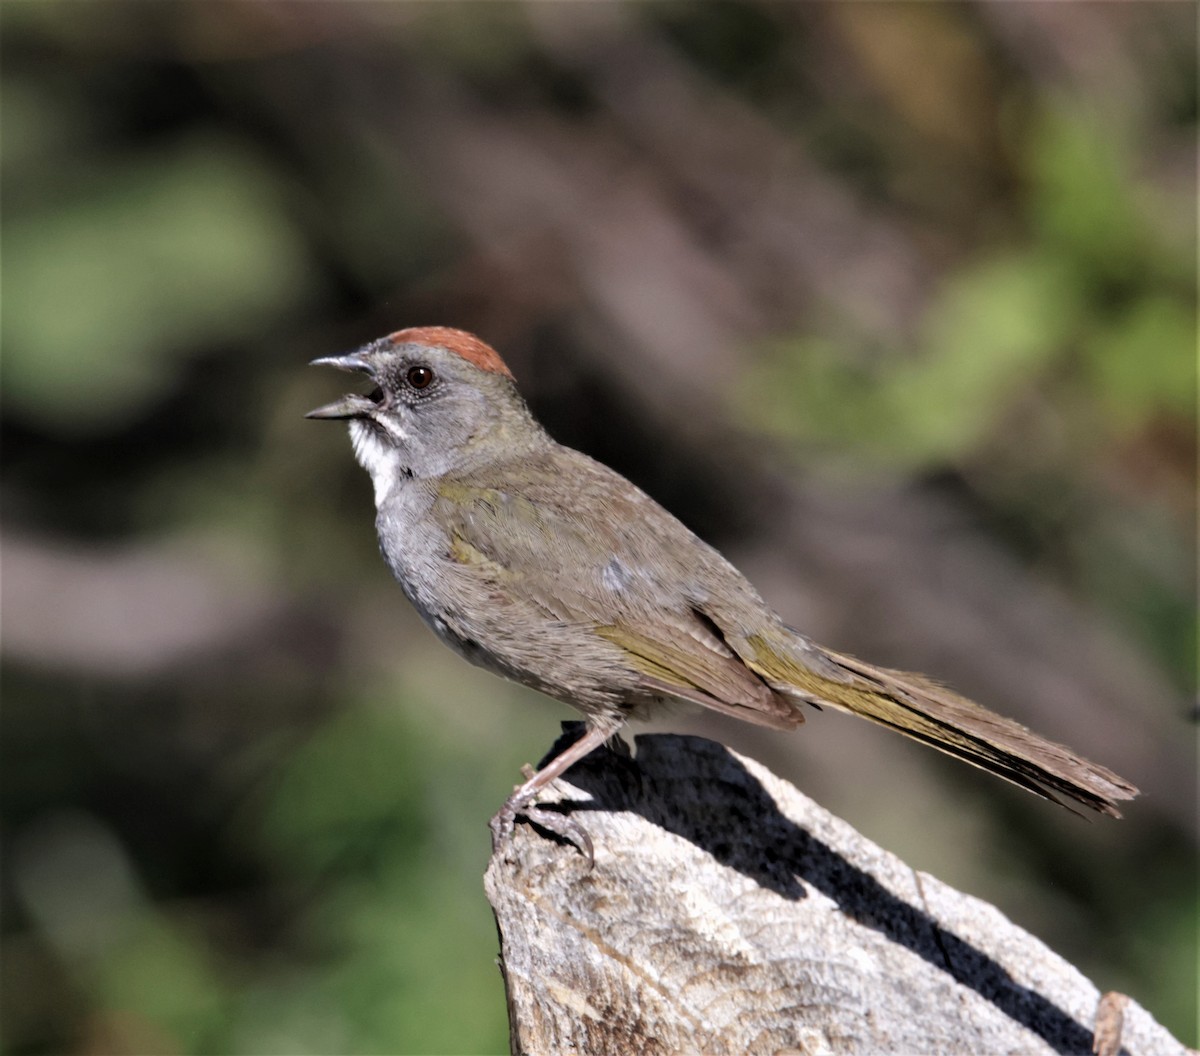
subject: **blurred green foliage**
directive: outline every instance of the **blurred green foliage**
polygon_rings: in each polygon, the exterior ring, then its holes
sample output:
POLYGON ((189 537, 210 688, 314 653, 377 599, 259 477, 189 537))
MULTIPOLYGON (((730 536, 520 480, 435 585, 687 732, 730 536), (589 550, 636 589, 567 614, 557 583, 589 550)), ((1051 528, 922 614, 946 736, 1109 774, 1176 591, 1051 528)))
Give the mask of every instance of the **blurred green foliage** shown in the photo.
MULTIPOLYGON (((488 849, 484 823, 561 716, 435 649, 390 583, 375 551, 369 488, 340 436, 300 420, 326 391, 302 363, 407 322, 479 323, 527 352, 529 392, 592 452, 611 444, 666 489, 699 494, 710 522, 733 539, 754 516, 701 460, 687 478, 674 433, 699 432, 715 466, 727 443, 716 414, 648 425, 643 363, 588 361, 581 348, 715 330, 704 309, 741 339, 725 376, 743 378, 729 413, 750 436, 774 435, 813 475, 845 487, 925 487, 972 510, 986 539, 1120 629, 1180 695, 1195 692, 1195 36, 1179 30, 1185 5, 1064 5, 1056 22, 1034 5, 688 3, 575 6, 581 38, 540 4, 25 3, 0 5, 4 574, 2 1043, 4 1052, 355 1053, 503 1051, 508 1041, 495 931, 480 885, 488 849), (675 265, 659 284, 626 274, 613 246, 631 238, 675 265), (910 295, 897 310, 849 281, 873 231, 871 266, 910 295), (1098 80, 1078 55, 1106 56, 1098 80)), ((978 794, 1000 843, 944 849, 1040 901, 1028 911, 1097 978, 1129 992, 1186 1041, 1195 1044, 1195 834, 1158 802, 1110 844, 1065 844, 1053 822, 1010 813, 978 794)))
MULTIPOLYGON (((446 957, 444 950, 484 949, 495 941, 494 924, 477 895, 482 860, 453 846, 455 839, 479 849, 470 832, 455 832, 447 820, 427 812, 437 801, 436 784, 466 770, 470 762, 456 753, 451 739, 413 726, 395 706, 395 691, 380 695, 388 707, 358 706, 332 719, 292 753, 266 795, 259 818, 263 846, 281 877, 306 906, 296 944, 312 959, 314 970, 269 986, 235 1016, 238 1034, 217 1048, 250 1051, 435 1051, 449 1047, 482 1052, 494 1049, 507 1030, 504 1008, 491 959, 446 957), (338 1036, 317 1041, 305 1036, 304 1021, 312 1008, 324 1009, 320 1028, 338 1036), (339 966, 333 971, 316 970, 332 961, 339 966)), ((486 814, 487 796, 475 796, 480 812, 486 814)))
POLYGON ((817 439, 853 457, 865 454, 884 464, 920 470, 972 452, 997 429, 1007 409, 1004 396, 1027 383, 1030 372, 1048 366, 1079 307, 1077 293, 1062 269, 1032 253, 1015 253, 962 269, 951 278, 927 314, 914 356, 891 365, 884 377, 867 358, 847 360, 843 344, 819 337, 787 343, 750 383, 746 400, 780 432, 795 434, 797 439, 817 439))
MULTIPOLYGON (((908 354, 882 366, 869 347, 848 358, 844 341, 814 338, 781 343, 749 384, 745 399, 777 431, 916 470, 975 456, 1003 426, 1013 394, 1048 377, 1051 387, 1074 388, 1100 400, 1105 415, 1097 424, 1118 436, 1144 428, 1159 415, 1189 416, 1196 406, 1193 246, 1185 239, 1153 238, 1151 217, 1138 213, 1136 188, 1127 167, 1084 117, 1055 113, 1038 122, 1024 149, 1031 185, 1024 222, 1026 243, 959 267, 931 302, 908 354)), ((1115 437, 1092 434, 1088 442, 1102 444, 1115 437)))
POLYGON ((1198 627, 1194 599, 1185 579, 1191 558, 1188 539, 1171 536, 1157 508, 1114 500, 1110 515, 1097 517, 1086 496, 1094 484, 1086 475, 1090 458, 1146 435, 1163 422, 1192 422, 1197 404, 1195 244, 1158 225, 1131 172, 1131 162, 1084 113, 1072 114, 1059 105, 1033 122, 1021 148, 1029 184, 1019 241, 952 271, 932 300, 909 347, 900 357, 840 338, 810 337, 776 342, 745 388, 741 403, 778 434, 826 450, 845 467, 923 474, 956 464, 999 510, 1013 503, 1007 472, 997 474, 1017 406, 1034 390, 1069 412, 1053 425, 1066 439, 1053 446, 1025 445, 1023 474, 1044 476, 1057 501, 1020 512, 1027 521, 1069 509, 1079 522, 1064 526, 1079 560, 1074 571, 1094 599, 1165 661, 1182 691, 1189 691, 1195 676, 1198 627), (1157 571, 1136 563, 1123 581, 1115 550, 1127 545, 1168 559, 1157 571))
POLYGON ((14 351, 5 357, 5 386, 12 401, 53 428, 86 435, 135 414, 162 395, 174 372, 168 355, 180 356, 208 344, 248 339, 313 292, 306 253, 271 186, 272 177, 234 142, 201 135, 144 158, 121 160, 67 180, 54 201, 6 223, 4 255, 18 266, 5 269, 4 346, 14 351))

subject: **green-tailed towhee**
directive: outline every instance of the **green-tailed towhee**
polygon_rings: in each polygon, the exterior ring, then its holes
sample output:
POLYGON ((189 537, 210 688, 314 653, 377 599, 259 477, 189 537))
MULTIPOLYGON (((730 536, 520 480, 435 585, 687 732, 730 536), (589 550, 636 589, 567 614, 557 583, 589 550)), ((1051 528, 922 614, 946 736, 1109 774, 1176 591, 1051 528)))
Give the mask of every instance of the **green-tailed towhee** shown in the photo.
POLYGON ((309 418, 348 419, 354 454, 373 479, 381 550, 398 581, 429 627, 468 660, 571 705, 585 715, 585 735, 515 790, 497 816, 497 830, 506 836, 519 813, 571 835, 590 853, 590 842, 577 826, 535 806, 537 792, 635 717, 665 701, 690 701, 757 724, 788 730, 803 722, 805 705, 830 705, 882 724, 1053 800, 1059 793, 1104 814, 1120 816, 1115 804, 1138 792, 1121 777, 918 675, 880 668, 822 647, 785 625, 733 566, 642 491, 608 467, 557 443, 535 422, 500 355, 475 336, 449 327, 404 329, 347 355, 318 359, 313 363, 364 373, 375 383, 368 395, 351 395, 309 413, 309 418))

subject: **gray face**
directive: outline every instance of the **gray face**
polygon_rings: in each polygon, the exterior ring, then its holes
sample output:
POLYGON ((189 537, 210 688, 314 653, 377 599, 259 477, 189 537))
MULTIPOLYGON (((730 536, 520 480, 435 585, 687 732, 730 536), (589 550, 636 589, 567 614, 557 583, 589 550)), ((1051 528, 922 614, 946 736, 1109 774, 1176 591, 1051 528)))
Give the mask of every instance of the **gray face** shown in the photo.
POLYGON ((528 423, 528 413, 509 378, 480 368, 444 347, 408 343, 394 344, 386 338, 348 356, 327 358, 315 362, 365 374, 376 384, 366 395, 351 395, 315 411, 309 417, 348 419, 355 457, 373 479, 377 505, 398 482, 415 477, 434 477, 477 462, 483 457, 501 457, 510 431, 504 426, 516 416, 528 423))

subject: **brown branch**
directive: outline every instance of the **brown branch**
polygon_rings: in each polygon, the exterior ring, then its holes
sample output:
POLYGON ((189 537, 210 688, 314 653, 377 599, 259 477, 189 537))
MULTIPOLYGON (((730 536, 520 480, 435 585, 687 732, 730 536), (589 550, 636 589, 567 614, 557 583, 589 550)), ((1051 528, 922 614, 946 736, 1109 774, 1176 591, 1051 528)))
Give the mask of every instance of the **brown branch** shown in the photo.
MULTIPOLYGON (((576 849, 524 824, 493 857, 484 882, 498 922, 514 1052, 529 1053, 1090 1053, 1101 994, 1081 973, 984 902, 949 888, 879 848, 760 766, 708 740, 650 734, 637 738, 637 765, 611 751, 592 753, 542 803, 560 797, 596 844, 593 871, 576 849)), ((1106 1050, 1137 1056, 1188 1051, 1131 1000, 1124 1006, 1118 1046, 1103 1038, 1106 1050)))

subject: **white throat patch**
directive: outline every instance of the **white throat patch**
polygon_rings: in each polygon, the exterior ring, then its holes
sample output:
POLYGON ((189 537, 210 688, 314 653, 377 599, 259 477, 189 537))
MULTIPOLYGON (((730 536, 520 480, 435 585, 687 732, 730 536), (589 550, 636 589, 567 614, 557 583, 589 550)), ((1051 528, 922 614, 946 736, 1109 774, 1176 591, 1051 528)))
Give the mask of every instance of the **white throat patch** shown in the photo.
MULTIPOLYGON (((349 429, 355 459, 368 472, 373 484, 376 507, 378 508, 392 487, 402 477, 397 448, 380 440, 374 430, 361 421, 350 421, 349 429)), ((388 431, 402 440, 407 438, 407 434, 396 425, 382 423, 388 431)))

